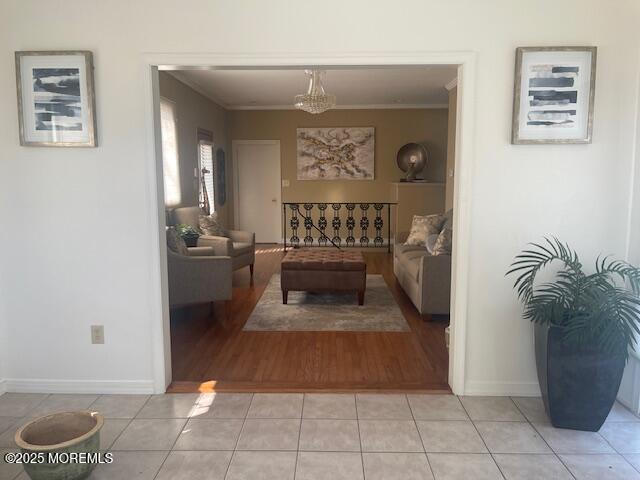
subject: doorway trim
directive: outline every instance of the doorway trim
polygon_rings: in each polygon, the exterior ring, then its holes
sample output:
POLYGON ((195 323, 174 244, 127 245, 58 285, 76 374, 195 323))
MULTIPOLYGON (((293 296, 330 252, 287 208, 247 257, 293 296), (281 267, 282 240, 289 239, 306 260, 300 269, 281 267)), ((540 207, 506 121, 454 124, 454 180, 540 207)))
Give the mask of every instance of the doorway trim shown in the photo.
POLYGON ((152 372, 155 393, 164 393, 171 380, 171 356, 165 233, 164 196, 162 177, 162 153, 159 141, 159 69, 165 70, 215 68, 282 68, 315 66, 332 67, 380 67, 428 65, 458 65, 458 94, 455 161, 456 181, 454 185, 454 239, 452 263, 451 308, 451 326, 449 356, 449 384, 454 394, 464 395, 466 390, 466 374, 469 258, 470 244, 472 186, 475 135, 476 71, 476 53, 471 51, 375 52, 327 55, 315 53, 299 54, 242 54, 200 53, 150 53, 141 55, 141 72, 143 79, 145 110, 147 185, 148 233, 150 237, 150 281, 154 293, 150 299, 151 325, 152 372))
MULTIPOLYGON (((234 228, 239 229, 239 211, 238 207, 239 203, 239 175, 236 151, 238 145, 277 145, 279 152, 279 184, 277 201, 280 205, 282 201, 282 154, 280 140, 254 140, 232 139, 232 153, 231 157, 232 167, 232 179, 234 203, 233 207, 234 215, 234 228)), ((277 221, 280 225, 279 232, 282 232, 282 219, 279 211, 277 221)))

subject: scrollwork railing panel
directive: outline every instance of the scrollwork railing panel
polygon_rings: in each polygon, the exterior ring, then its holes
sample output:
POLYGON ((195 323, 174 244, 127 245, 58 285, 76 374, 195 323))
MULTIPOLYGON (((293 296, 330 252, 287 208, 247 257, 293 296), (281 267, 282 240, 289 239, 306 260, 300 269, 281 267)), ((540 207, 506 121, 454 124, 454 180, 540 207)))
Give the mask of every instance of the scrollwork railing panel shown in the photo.
POLYGON ((287 246, 324 247, 334 247, 338 248, 351 247, 365 248, 372 247, 380 248, 386 246, 390 252, 391 224, 391 208, 395 203, 375 202, 348 202, 320 203, 304 202, 296 203, 284 202, 283 207, 283 231, 285 251, 287 246))

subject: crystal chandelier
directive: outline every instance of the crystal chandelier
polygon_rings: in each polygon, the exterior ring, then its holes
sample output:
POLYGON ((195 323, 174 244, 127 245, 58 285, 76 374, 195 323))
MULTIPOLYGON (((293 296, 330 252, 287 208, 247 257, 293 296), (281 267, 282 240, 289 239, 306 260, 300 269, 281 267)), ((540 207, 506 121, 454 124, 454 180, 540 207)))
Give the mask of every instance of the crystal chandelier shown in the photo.
POLYGON ((310 77, 308 89, 307 93, 296 95, 294 99, 294 106, 298 109, 305 111, 312 114, 318 114, 330 109, 336 105, 336 95, 326 94, 321 82, 321 76, 325 72, 317 70, 305 70, 305 73, 310 77))

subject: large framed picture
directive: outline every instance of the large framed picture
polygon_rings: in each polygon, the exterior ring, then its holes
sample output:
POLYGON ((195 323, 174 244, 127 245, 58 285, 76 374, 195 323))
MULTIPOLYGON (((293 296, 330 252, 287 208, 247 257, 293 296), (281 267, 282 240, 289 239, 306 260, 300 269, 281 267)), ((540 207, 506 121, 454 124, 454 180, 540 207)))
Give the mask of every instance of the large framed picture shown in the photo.
POLYGON ((22 51, 15 54, 19 120, 20 144, 26 146, 94 147, 97 146, 94 84, 92 52, 86 51, 22 51))
POLYGON ((516 49, 516 62, 513 115, 512 144, 552 144, 591 143, 592 135, 597 47, 522 47, 516 49))
POLYGON ((297 128, 297 180, 374 180, 375 127, 333 127, 331 128, 297 128))

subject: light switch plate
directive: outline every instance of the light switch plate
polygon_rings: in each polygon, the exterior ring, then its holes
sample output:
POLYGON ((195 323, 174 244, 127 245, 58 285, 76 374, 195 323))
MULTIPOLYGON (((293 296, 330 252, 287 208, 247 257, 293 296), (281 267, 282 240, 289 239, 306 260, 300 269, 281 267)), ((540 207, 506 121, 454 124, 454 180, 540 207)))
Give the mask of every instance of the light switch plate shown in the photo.
POLYGON ((283 179, 282 182, 282 187, 289 187, 290 185, 290 181, 287 179, 283 179))
POLYGON ((100 325, 92 325, 91 328, 91 338, 92 344, 104 344, 105 340, 104 339, 104 326, 100 325))

